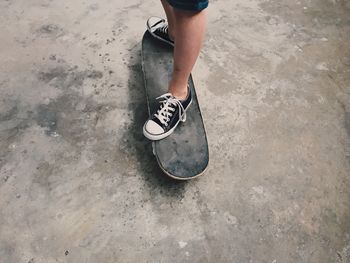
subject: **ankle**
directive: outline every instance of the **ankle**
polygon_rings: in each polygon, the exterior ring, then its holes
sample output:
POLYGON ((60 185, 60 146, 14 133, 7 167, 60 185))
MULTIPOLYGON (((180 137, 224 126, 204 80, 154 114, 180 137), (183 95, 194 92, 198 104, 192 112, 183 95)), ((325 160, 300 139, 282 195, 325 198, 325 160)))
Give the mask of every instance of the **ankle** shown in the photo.
POLYGON ((181 100, 185 100, 187 98, 188 94, 188 90, 187 85, 186 87, 181 89, 175 88, 170 88, 169 91, 175 98, 181 100))

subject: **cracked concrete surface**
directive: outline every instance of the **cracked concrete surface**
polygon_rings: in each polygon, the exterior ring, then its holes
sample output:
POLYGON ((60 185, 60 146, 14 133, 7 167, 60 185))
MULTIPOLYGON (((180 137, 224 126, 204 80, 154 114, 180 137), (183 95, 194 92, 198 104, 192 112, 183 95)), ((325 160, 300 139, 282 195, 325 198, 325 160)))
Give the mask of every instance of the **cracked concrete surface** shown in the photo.
POLYGON ((152 15, 163 16, 158 0, 140 1, 1 0, 0 7, 0 263, 107 262, 262 262, 270 263, 307 262, 350 262, 350 0, 212 0, 208 9, 209 21, 207 38, 193 74, 207 131, 211 156, 210 166, 204 176, 186 183, 172 181, 161 173, 152 155, 150 143, 143 137, 141 129, 147 115, 140 60, 140 44, 147 18, 152 15))

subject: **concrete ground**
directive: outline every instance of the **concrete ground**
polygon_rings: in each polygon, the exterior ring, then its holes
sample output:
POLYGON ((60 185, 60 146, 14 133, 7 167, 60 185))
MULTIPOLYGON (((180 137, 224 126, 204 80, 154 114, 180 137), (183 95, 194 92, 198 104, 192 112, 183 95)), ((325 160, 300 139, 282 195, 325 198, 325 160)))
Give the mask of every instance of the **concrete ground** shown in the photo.
POLYGON ((158 0, 74 0, 1 0, 0 5, 0 263, 103 262, 260 262, 274 263, 303 262, 350 262, 350 0, 212 0, 210 4, 208 34, 199 60, 193 73, 208 135, 211 158, 209 168, 204 176, 189 182, 175 182, 161 173, 151 152, 151 144, 142 136, 142 125, 147 117, 140 58, 140 43, 147 18, 152 15, 164 16, 158 0))

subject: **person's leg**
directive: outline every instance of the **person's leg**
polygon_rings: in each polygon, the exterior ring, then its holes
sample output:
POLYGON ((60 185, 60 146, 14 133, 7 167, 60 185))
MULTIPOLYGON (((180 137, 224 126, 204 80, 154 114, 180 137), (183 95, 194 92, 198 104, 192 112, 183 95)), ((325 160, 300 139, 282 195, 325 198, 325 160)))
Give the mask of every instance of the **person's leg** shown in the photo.
POLYGON ((171 80, 169 84, 169 92, 177 98, 181 100, 186 98, 188 90, 187 86, 189 77, 197 59, 201 48, 205 32, 206 22, 206 14, 204 10, 199 12, 189 11, 173 8, 173 12, 175 19, 175 26, 174 31, 175 35, 174 64, 173 72, 171 80))
POLYGON ((174 8, 168 4, 167 0, 161 0, 161 2, 163 6, 163 8, 166 14, 168 25, 168 32, 169 36, 173 41, 175 38, 174 30, 175 26, 175 21, 174 8))
POLYGON ((168 86, 168 93, 159 97, 159 107, 146 122, 143 129, 144 135, 151 140, 160 140, 170 135, 178 125, 180 121, 184 122, 186 119, 186 112, 192 101, 191 90, 188 89, 188 80, 195 63, 198 57, 204 36, 206 24, 206 14, 203 10, 208 5, 208 1, 204 0, 161 0, 168 19, 168 24, 163 20, 150 18, 147 23, 148 30, 155 38, 174 46, 174 57, 172 77, 168 86), (173 34, 173 38, 169 40, 169 34, 173 34))
POLYGON ((165 12, 167 17, 170 38, 174 40, 176 37, 174 55, 174 68, 171 80, 169 84, 169 92, 173 94, 177 98, 182 99, 186 98, 187 92, 187 84, 189 76, 198 57, 204 36, 206 23, 206 18, 205 11, 190 11, 174 8, 169 4, 167 0, 161 0, 165 12))

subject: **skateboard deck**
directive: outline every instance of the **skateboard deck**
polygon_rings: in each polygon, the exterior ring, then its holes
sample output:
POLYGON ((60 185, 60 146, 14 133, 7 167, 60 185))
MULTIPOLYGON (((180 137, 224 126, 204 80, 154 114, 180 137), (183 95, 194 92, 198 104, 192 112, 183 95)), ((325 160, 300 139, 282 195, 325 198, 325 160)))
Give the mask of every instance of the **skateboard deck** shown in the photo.
MULTIPOLYGON (((191 105, 186 112, 186 122, 180 122, 176 129, 170 136, 158 141, 152 141, 153 152, 162 171, 169 176, 178 180, 189 180, 203 174, 209 162, 209 154, 206 134, 198 101, 192 77, 191 75, 188 82, 193 95, 193 100, 191 105)), ((144 77, 144 83, 147 97, 148 109, 149 115, 155 111, 158 107, 157 97, 166 93, 169 81, 171 77, 173 65, 173 47, 153 38, 147 30, 142 39, 142 66, 144 77)))

